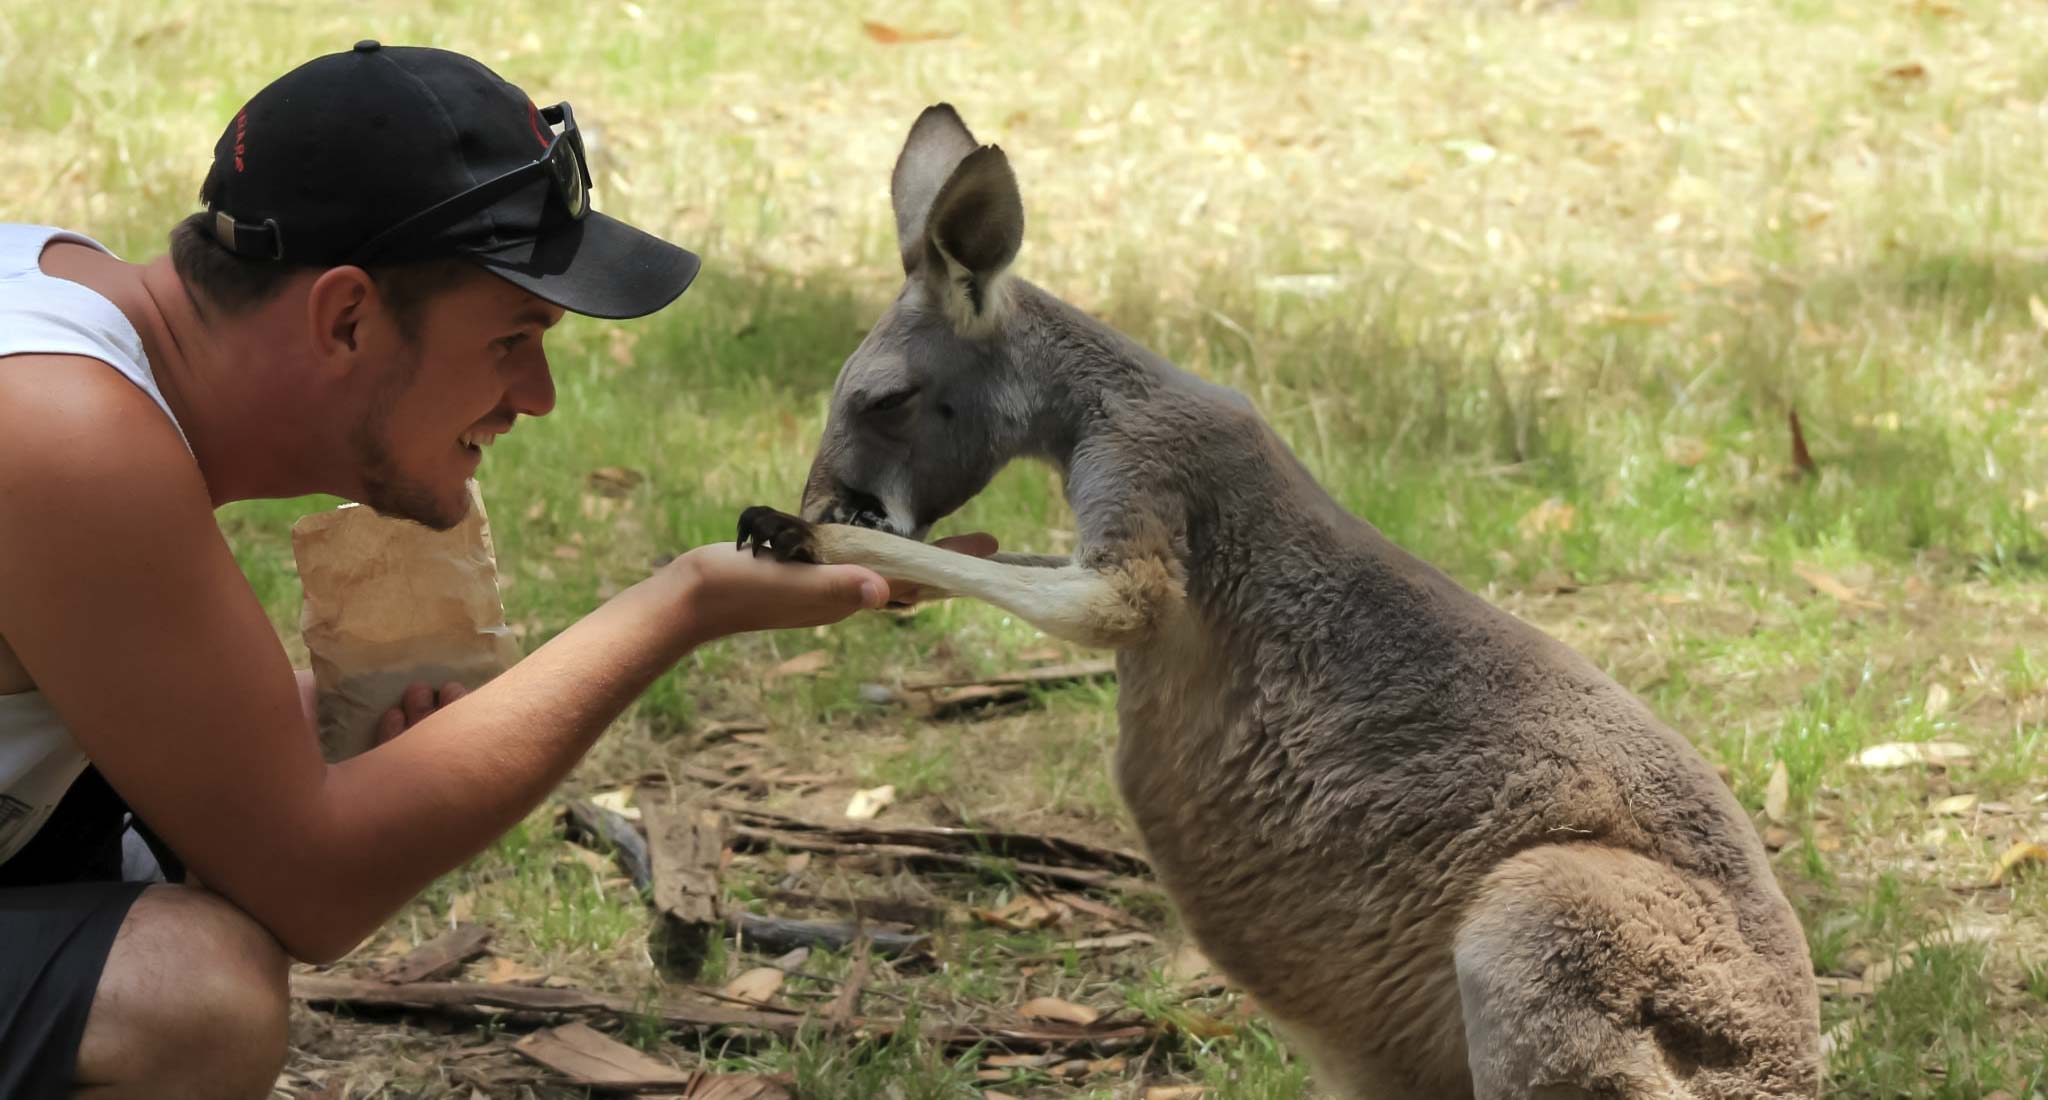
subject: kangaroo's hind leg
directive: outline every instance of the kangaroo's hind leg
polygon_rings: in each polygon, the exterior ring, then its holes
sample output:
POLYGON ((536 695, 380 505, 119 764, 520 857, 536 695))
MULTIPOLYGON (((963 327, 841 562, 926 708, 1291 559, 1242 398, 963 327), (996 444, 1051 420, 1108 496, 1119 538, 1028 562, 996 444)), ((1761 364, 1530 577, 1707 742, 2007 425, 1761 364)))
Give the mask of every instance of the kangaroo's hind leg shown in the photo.
POLYGON ((1772 1100, 1815 1097, 1819 1086, 1818 1022, 1803 950, 1770 954, 1742 935, 1735 909, 1720 892, 1635 853, 1586 844, 1535 848, 1506 861, 1489 876, 1459 932, 1454 954, 1476 1100, 1772 1100))

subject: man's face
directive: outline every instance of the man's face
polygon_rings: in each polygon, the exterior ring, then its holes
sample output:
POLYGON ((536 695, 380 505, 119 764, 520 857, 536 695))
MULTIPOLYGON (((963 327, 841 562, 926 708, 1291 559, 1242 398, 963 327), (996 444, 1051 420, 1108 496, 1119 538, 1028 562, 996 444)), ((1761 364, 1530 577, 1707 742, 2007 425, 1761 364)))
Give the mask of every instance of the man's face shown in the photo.
POLYGON ((554 406, 554 388, 541 339, 565 311, 481 270, 428 301, 411 342, 400 340, 389 367, 374 381, 368 409, 352 436, 365 487, 363 502, 380 513, 409 519, 442 531, 462 521, 470 506, 465 483, 477 470, 485 447, 512 427, 517 415, 543 416, 554 406))

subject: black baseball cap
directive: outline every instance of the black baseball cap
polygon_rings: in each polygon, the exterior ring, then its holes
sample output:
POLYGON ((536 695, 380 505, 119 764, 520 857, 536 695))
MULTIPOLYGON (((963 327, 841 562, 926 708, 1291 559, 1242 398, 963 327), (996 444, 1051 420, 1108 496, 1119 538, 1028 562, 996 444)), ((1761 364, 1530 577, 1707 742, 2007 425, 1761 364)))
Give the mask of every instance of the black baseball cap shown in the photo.
POLYGON ((657 311, 683 293, 701 266, 696 254, 589 208, 590 177, 580 132, 566 102, 543 108, 474 58, 441 49, 382 45, 366 39, 347 51, 314 58, 264 87, 231 119, 218 144, 200 195, 216 240, 240 256, 306 266, 358 265, 460 256, 571 312, 604 318, 637 317, 657 311))

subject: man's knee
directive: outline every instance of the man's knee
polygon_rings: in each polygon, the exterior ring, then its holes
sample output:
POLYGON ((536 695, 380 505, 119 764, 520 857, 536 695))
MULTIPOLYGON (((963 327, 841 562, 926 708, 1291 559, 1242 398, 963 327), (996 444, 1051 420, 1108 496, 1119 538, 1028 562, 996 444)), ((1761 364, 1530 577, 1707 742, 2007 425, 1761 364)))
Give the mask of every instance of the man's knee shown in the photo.
MULTIPOLYGON (((284 1061, 288 1028, 287 958, 274 939, 255 921, 215 894, 185 887, 156 886, 142 892, 119 931, 102 974, 79 1053, 78 1076, 81 1083, 120 1086, 203 1072, 208 1090, 190 1096, 266 1096, 284 1061)), ((157 1095, 185 1095, 174 1090, 157 1095)))

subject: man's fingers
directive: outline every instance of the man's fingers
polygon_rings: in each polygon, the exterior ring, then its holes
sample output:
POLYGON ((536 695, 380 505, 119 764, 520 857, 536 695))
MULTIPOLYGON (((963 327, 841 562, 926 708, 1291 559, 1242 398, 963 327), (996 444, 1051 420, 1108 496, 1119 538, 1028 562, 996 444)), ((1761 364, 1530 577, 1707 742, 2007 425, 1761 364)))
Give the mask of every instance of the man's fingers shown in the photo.
POLYGON ((404 692, 401 702, 405 725, 410 726, 419 722, 434 710, 434 694, 432 688, 424 682, 417 682, 410 685, 404 692))
POLYGON ((375 736, 377 744, 381 745, 393 739, 405 730, 407 725, 404 714, 398 707, 386 711, 379 721, 375 736))
POLYGON ((445 707, 466 695, 469 690, 459 682, 450 682, 441 686, 438 696, 438 707, 445 707))

